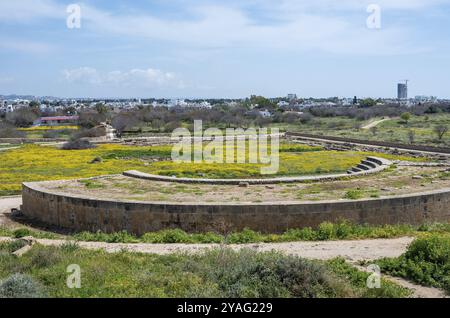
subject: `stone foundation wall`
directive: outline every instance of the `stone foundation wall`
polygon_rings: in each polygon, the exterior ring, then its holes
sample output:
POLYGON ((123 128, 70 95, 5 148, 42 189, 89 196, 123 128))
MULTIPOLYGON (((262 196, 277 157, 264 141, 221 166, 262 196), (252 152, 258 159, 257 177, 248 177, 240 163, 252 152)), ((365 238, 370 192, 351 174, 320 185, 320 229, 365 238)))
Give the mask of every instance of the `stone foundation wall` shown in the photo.
POLYGON ((83 197, 78 197, 49 192, 41 187, 39 183, 24 183, 23 188, 23 200, 22 211, 25 216, 47 225, 79 231, 101 231, 110 233, 124 230, 137 235, 169 228, 179 228, 189 232, 217 231, 222 233, 247 228, 267 233, 280 233, 290 228, 315 227, 325 221, 333 222, 341 219, 345 219, 361 224, 381 225, 386 224, 410 224, 417 225, 427 222, 441 222, 450 221, 450 189, 433 192, 400 196, 388 198, 350 201, 341 201, 266 203, 248 204, 226 203, 201 204, 187 203, 120 202, 83 197))
POLYGON ((450 148, 442 147, 437 147, 422 145, 413 145, 382 141, 365 140, 352 138, 331 136, 320 135, 301 133, 296 133, 290 132, 285 135, 288 137, 294 137, 320 139, 339 142, 361 144, 374 146, 381 147, 385 147, 402 149, 423 152, 430 152, 435 153, 450 154, 450 148))

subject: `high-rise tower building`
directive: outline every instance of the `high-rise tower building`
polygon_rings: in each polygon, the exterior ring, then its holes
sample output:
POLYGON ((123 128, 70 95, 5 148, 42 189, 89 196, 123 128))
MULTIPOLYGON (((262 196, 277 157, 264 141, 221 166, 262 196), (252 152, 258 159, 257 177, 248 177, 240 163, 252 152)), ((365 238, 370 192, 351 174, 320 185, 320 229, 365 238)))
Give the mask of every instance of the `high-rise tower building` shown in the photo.
POLYGON ((407 83, 399 83, 398 86, 398 99, 403 100, 407 99, 408 97, 408 87, 407 83))

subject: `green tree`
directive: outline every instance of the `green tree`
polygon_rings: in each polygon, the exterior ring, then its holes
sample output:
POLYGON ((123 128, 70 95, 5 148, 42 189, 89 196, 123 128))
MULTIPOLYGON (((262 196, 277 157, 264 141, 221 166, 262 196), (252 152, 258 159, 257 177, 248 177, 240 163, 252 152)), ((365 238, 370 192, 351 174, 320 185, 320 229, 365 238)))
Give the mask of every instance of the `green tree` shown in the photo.
POLYGON ((268 109, 272 109, 276 108, 276 103, 275 103, 268 99, 262 96, 251 95, 250 102, 253 105, 259 105, 256 107, 261 108, 268 109))
POLYGON ((363 107, 371 107, 375 106, 377 102, 373 99, 371 98, 367 98, 360 101, 360 106, 363 107))
POLYGON ((108 110, 106 106, 102 103, 96 103, 95 108, 99 115, 100 114, 106 115, 108 112, 108 110))
POLYGON ((401 116, 400 116, 403 121, 407 124, 408 124, 408 123, 411 118, 411 114, 408 112, 403 112, 405 113, 401 114, 401 116))

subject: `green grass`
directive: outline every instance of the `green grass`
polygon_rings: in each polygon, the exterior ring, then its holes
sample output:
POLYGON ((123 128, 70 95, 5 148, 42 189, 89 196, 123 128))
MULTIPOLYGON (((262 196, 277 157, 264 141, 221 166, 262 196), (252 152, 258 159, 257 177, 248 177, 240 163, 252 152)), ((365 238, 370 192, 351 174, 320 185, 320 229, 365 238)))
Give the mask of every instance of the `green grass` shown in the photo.
POLYGON ((79 182, 84 185, 87 189, 98 189, 105 188, 105 185, 101 183, 94 181, 96 180, 89 179, 87 180, 80 180, 79 182))
POLYGON ((359 289, 359 294, 364 298, 388 298, 393 297, 400 298, 409 296, 412 292, 395 284, 381 277, 381 288, 367 288, 367 280, 370 275, 370 273, 360 271, 346 262, 343 258, 336 258, 326 262, 328 268, 339 277, 350 283, 355 289, 359 289))
POLYGON ((447 133, 441 141, 439 141, 434 131, 434 127, 438 125, 450 125, 450 114, 446 113, 440 114, 432 114, 424 116, 412 116, 407 124, 398 118, 385 121, 376 126, 376 130, 375 135, 371 129, 364 129, 358 128, 370 122, 344 117, 316 118, 306 124, 288 125, 283 125, 283 128, 288 131, 299 132, 322 135, 354 138, 364 140, 386 141, 406 144, 410 143, 408 135, 411 130, 415 133, 415 138, 414 143, 425 145, 450 147, 450 132, 447 133))
POLYGON ((94 241, 118 243, 135 243, 139 242, 150 243, 218 243, 237 244, 248 243, 271 242, 314 241, 339 240, 374 239, 379 238, 392 238, 411 235, 412 236, 421 235, 425 233, 450 233, 450 224, 441 224, 425 225, 420 227, 416 227, 408 225, 388 225, 380 226, 358 225, 349 222, 343 221, 336 223, 323 222, 316 230, 308 227, 301 229, 291 229, 281 234, 265 234, 248 229, 238 232, 234 232, 224 235, 210 232, 206 233, 187 233, 179 229, 163 230, 163 231, 147 233, 140 237, 137 237, 124 232, 110 234, 99 232, 95 233, 87 232, 83 232, 73 235, 73 238, 80 241, 94 241))
POLYGON ((416 282, 422 285, 437 287, 444 290, 450 295, 450 237, 447 232, 447 235, 439 234, 435 234, 416 239, 408 248, 405 254, 397 258, 388 258, 377 261, 382 270, 394 276, 398 276, 406 278, 416 282))
POLYGON ((212 232, 200 233, 187 233, 180 229, 171 229, 154 232, 150 232, 138 237, 125 231, 113 233, 95 232, 81 232, 66 236, 61 235, 50 232, 40 231, 23 227, 12 229, 10 228, 0 227, 0 237, 13 237, 18 238, 28 236, 32 236, 36 238, 55 239, 61 239, 65 238, 80 241, 84 241, 118 243, 173 243, 200 244, 204 243, 233 244, 256 243, 265 242, 269 243, 303 241, 349 240, 387 238, 393 238, 405 236, 421 236, 433 234, 450 234, 450 223, 437 223, 422 225, 418 227, 407 225, 389 225, 379 226, 359 225, 351 223, 347 221, 341 221, 336 223, 324 222, 316 229, 308 227, 301 229, 291 229, 281 234, 265 234, 248 229, 237 232, 233 232, 225 235, 212 232))
POLYGON ((63 236, 50 232, 41 231, 23 227, 16 228, 12 228, 0 227, 0 237, 5 237, 20 238, 28 236, 31 236, 35 238, 42 239, 54 239, 63 238, 63 236))
MULTIPOLYGON (((258 298, 297 297, 317 298, 322 297, 332 298, 347 297, 402 297, 406 295, 406 291, 382 284, 382 290, 375 293, 368 290, 364 285, 366 276, 349 269, 342 264, 311 261, 292 256, 285 256, 274 252, 260 253, 246 249, 236 252, 226 249, 218 249, 195 255, 173 254, 164 256, 123 252, 109 254, 103 251, 91 251, 82 249, 72 244, 60 248, 35 245, 32 250, 19 258, 9 254, 15 248, 9 243, 0 243, 0 293, 4 283, 18 272, 25 275, 28 286, 43 286, 36 289, 47 297, 81 297, 85 298, 108 297, 204 297, 237 298, 254 297, 258 298), (68 289, 66 282, 68 275, 67 266, 71 264, 78 264, 81 269, 81 288, 68 289), (350 280, 346 277, 350 272, 350 280)), ((15 294, 15 290, 24 290, 17 278, 8 294, 15 294)))
POLYGON ((378 198, 380 195, 378 190, 372 189, 352 189, 347 191, 344 195, 344 199, 356 200, 369 197, 372 198, 378 198))

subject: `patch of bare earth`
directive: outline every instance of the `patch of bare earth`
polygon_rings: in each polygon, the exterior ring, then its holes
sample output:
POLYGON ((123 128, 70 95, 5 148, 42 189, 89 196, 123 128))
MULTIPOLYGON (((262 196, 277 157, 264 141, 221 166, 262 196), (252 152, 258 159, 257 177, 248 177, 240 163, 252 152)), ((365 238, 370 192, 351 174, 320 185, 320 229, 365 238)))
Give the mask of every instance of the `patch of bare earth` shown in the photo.
POLYGON ((15 224, 8 216, 13 208, 19 208, 22 202, 22 198, 19 196, 17 197, 8 197, 0 198, 0 227, 12 226, 15 224))

